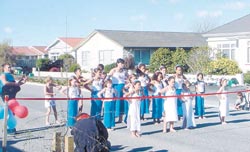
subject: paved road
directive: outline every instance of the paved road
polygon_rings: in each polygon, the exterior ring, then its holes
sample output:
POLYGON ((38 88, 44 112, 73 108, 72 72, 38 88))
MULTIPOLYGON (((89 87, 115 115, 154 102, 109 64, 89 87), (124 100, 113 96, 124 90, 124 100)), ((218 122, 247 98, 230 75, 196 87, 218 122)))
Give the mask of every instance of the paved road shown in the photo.
MULTIPOLYGON (((173 152, 233 152, 237 151, 244 152, 249 152, 250 148, 250 113, 247 111, 233 111, 233 104, 235 100, 235 95, 229 95, 230 101, 231 115, 227 118, 228 124, 226 125, 220 125, 218 115, 218 99, 214 96, 206 97, 206 119, 200 120, 196 118, 197 128, 190 130, 182 130, 180 127, 182 122, 177 122, 175 126, 178 132, 174 133, 162 133, 162 124, 156 125, 152 124, 152 119, 150 119, 150 115, 146 115, 147 120, 142 122, 142 138, 134 138, 130 136, 129 130, 127 130, 125 124, 117 124, 115 130, 109 133, 109 139, 112 145, 112 151, 127 151, 134 152, 138 151, 173 152)), ((65 127, 61 126, 45 127, 45 114, 44 101, 20 101, 18 102, 29 107, 29 114, 27 118, 23 119, 18 119, 17 129, 19 134, 12 136, 8 136, 8 151, 46 152, 51 151, 53 132, 62 132, 63 136, 69 134, 69 130, 65 127)), ((21 91, 18 95, 18 97, 43 97, 43 87, 38 85, 31 85, 27 84, 22 87, 21 91)), ((57 107, 60 120, 66 120, 66 101, 57 101, 57 107)), ((85 112, 89 112, 89 108, 90 106, 89 101, 86 101, 84 107, 85 112)), ((208 87, 207 92, 213 92, 217 91, 218 87, 208 87)), ((230 90, 240 90, 245 89, 242 87, 237 87, 230 90)), ((88 97, 90 93, 86 93, 85 96, 88 97)), ((62 97, 60 94, 58 97, 62 97)))

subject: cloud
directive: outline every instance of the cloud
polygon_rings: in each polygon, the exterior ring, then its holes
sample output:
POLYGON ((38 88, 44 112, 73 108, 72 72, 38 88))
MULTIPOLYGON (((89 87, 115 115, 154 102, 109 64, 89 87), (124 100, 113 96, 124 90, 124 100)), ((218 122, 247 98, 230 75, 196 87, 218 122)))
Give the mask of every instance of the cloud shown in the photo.
POLYGON ((158 0, 151 0, 149 1, 153 4, 158 4, 158 0))
POLYGON ((179 2, 181 0, 168 0, 169 3, 175 4, 179 2))
POLYGON ((228 2, 222 5, 224 6, 222 8, 230 10, 241 10, 246 8, 247 6, 247 4, 241 1, 230 1, 232 2, 228 2))
POLYGON ((201 18, 208 17, 214 18, 219 17, 223 15, 223 12, 219 10, 215 11, 212 11, 202 10, 197 12, 197 16, 201 18))
POLYGON ((3 29, 5 33, 9 34, 13 33, 13 31, 11 27, 6 27, 3 29))
POLYGON ((146 21, 147 20, 147 16, 143 14, 139 15, 130 16, 130 20, 133 21, 146 21))
POLYGON ((92 16, 91 21, 97 21, 97 17, 93 17, 92 16))
MULTIPOLYGON (((175 4, 181 1, 182 0, 167 0, 168 3, 175 4)), ((151 0, 149 1, 153 4, 157 4, 161 1, 165 1, 163 0, 151 0)))
POLYGON ((182 21, 184 17, 184 14, 182 13, 178 13, 174 14, 174 19, 178 21, 182 21))

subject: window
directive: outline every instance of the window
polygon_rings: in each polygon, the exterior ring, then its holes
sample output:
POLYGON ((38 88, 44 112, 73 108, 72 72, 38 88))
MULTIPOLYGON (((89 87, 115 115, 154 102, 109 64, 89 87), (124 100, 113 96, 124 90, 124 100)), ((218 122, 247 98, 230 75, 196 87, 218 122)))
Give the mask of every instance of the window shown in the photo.
POLYGON ((250 63, 250 41, 248 41, 247 44, 248 48, 247 46, 247 63, 250 63))
POLYGON ((135 49, 134 52, 134 56, 135 64, 143 63, 147 65, 149 64, 150 60, 151 51, 148 49, 135 49))
POLYGON ((89 51, 83 51, 82 54, 82 65, 84 66, 88 66, 88 63, 89 51))
POLYGON ((235 54, 236 46, 236 42, 234 43, 230 42, 232 43, 225 43, 217 44, 217 49, 218 53, 221 53, 221 56, 224 57, 229 58, 227 59, 235 60, 235 54))
POLYGON ((99 63, 106 65, 106 64, 110 64, 114 62, 115 62, 114 59, 113 50, 100 50, 99 53, 99 63))

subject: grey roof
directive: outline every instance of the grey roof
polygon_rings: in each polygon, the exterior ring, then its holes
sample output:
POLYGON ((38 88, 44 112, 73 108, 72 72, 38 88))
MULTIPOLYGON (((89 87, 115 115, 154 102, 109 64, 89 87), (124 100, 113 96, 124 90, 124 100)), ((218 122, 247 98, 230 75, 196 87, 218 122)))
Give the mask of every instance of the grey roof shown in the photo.
POLYGON ((105 30, 95 30, 98 32, 111 39, 116 42, 125 47, 196 47, 203 46, 207 45, 205 38, 199 33, 194 33, 174 32, 163 32, 143 31, 125 31, 105 30))
POLYGON ((241 33, 250 32, 250 14, 247 15, 242 17, 238 19, 232 21, 228 23, 211 30, 206 33, 205 32, 205 36, 207 34, 212 34, 229 33, 241 33))

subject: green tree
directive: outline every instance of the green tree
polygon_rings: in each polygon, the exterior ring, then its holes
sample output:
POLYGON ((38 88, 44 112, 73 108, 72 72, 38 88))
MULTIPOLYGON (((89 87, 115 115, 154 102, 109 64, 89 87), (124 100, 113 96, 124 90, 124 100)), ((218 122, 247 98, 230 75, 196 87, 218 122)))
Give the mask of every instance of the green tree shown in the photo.
POLYGON ((73 70, 74 67, 79 66, 79 67, 81 66, 77 65, 76 61, 72 55, 68 54, 62 54, 64 55, 60 55, 58 58, 59 60, 63 60, 63 66, 64 64, 63 69, 63 71, 72 72, 74 72, 70 70, 73 70))
POLYGON ((48 65, 50 62, 51 61, 47 58, 40 58, 42 59, 37 59, 36 62, 36 66, 38 69, 39 70, 43 67, 49 66, 48 65))
POLYGON ((165 65, 167 68, 168 72, 170 69, 168 69, 168 68, 172 66, 173 62, 172 61, 172 52, 167 48, 160 48, 156 50, 152 55, 150 59, 150 63, 149 70, 152 71, 158 70, 161 65, 165 65))
POLYGON ((190 72, 192 73, 196 73, 201 72, 205 74, 207 74, 211 71, 208 69, 210 69, 209 65, 211 61, 210 56, 210 51, 208 47, 199 47, 195 48, 192 48, 190 52, 188 53, 188 57, 186 61, 186 62, 189 67, 190 72))
POLYGON ((215 60, 211 62, 210 63, 210 68, 212 69, 211 74, 226 75, 234 75, 238 73, 241 73, 241 71, 236 61, 231 60, 227 58, 221 58, 216 60, 215 60))
POLYGON ((187 51, 186 51, 182 48, 177 48, 175 52, 174 50, 172 53, 172 57, 171 61, 172 59, 172 64, 168 70, 169 73, 173 73, 175 70, 175 66, 177 65, 181 65, 183 66, 187 64, 186 62, 188 57, 188 55, 187 51))
POLYGON ((4 63, 9 63, 13 65, 14 63, 15 65, 15 56, 16 55, 12 54, 12 48, 7 41, 5 42, 1 42, 0 45, 0 64, 2 65, 4 63))

